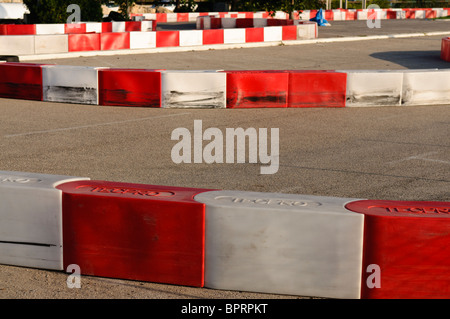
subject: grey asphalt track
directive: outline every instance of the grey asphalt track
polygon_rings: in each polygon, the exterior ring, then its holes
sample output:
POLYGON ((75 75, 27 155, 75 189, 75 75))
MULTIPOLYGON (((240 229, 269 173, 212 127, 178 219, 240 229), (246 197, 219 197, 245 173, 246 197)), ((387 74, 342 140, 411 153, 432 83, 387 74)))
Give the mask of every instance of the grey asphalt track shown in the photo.
MULTIPOLYGON (((349 108, 196 110, 110 107, 0 99, 0 146, 0 169, 5 170, 81 176, 112 181, 177 186, 376 199, 450 201, 449 139, 450 105, 349 108), (171 150, 175 142, 169 139, 174 128, 185 127, 191 130, 195 119, 203 120, 203 127, 231 128, 280 128, 280 169, 273 175, 259 175, 260 164, 174 164, 171 159, 171 150)), ((40 61, 46 63, 135 68, 195 69, 410 69, 449 68, 450 64, 439 59, 440 41, 442 35, 399 39, 372 40, 244 49, 121 56, 108 56, 40 61)), ((288 299, 301 297, 195 288, 83 276, 81 289, 69 289, 66 284, 66 273, 2 265, 0 269, 0 298, 23 299, 47 298, 54 299, 76 298, 107 299, 125 298, 172 299, 248 299, 288 299)), ((379 33, 390 34, 401 32, 450 31, 450 22, 405 20, 392 22, 383 21, 379 33)), ((318 30, 321 36, 358 35, 375 31, 365 29, 360 23, 345 21, 318 30)))

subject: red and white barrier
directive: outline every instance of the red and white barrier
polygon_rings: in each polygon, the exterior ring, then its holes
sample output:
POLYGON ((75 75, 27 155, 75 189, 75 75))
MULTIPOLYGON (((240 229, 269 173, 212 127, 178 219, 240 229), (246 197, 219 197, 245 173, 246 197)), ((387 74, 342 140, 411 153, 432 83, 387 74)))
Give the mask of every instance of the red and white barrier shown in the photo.
POLYGON ((447 38, 443 38, 441 44, 441 59, 446 60, 444 61, 450 62, 450 37, 445 37, 447 38))
POLYGON ((11 265, 54 270, 68 270, 73 265, 77 265, 82 275, 86 275, 208 288, 331 298, 399 299, 450 298, 450 256, 447 252, 450 241, 450 202, 373 200, 302 195, 188 188, 92 180, 88 178, 2 171, 0 175, 0 263, 11 265))
MULTIPOLYGON (((241 108, 292 107, 356 107, 447 104, 450 98, 450 70, 402 70, 390 71, 368 70, 321 70, 317 71, 295 70, 229 70, 225 71, 207 70, 157 70, 123 69, 34 64, 11 62, 1 62, 0 68, 4 75, 0 80, 0 97, 7 98, 28 99, 70 103, 175 108, 241 108)), ((77 37, 86 35, 72 35, 77 37)))

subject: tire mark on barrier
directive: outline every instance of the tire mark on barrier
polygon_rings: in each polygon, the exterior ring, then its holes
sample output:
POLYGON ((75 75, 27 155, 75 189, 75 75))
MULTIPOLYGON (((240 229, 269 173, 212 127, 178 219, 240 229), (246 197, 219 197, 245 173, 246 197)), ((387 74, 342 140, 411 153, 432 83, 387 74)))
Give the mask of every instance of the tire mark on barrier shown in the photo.
POLYGON ((4 135, 5 138, 24 136, 39 134, 52 133, 73 130, 80 129, 97 127, 102 126, 119 124, 126 123, 137 122, 154 119, 158 119, 170 117, 187 115, 191 113, 180 113, 176 114, 165 115, 152 117, 141 118, 128 120, 102 123, 78 126, 62 128, 47 130, 37 131, 22 133, 4 135))

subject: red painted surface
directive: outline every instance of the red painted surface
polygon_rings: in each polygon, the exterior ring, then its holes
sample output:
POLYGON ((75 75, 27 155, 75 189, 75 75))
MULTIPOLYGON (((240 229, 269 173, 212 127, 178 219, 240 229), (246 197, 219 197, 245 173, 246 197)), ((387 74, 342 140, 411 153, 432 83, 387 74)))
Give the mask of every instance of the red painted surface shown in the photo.
POLYGON ((203 45, 222 44, 224 43, 224 30, 222 29, 216 29, 214 30, 203 30, 203 45))
POLYGON ((194 195, 208 190, 202 189, 171 187, 99 181, 67 182, 56 187, 63 191, 63 258, 64 268, 71 264, 79 264, 82 274, 95 276, 135 280, 200 287, 204 286, 204 205, 193 200, 194 195))
POLYGON ((288 88, 289 74, 284 71, 264 71, 266 70, 256 71, 225 71, 227 74, 227 108, 257 108, 280 107, 287 107, 288 88))
POLYGON ((3 98, 10 98, 42 101, 43 97, 42 74, 41 64, 21 63, 16 63, 8 62, 6 63, 0 63, 0 96, 3 98))
POLYGON ((126 106, 153 107, 161 107, 161 73, 156 70, 134 69, 100 69, 98 73, 99 81, 99 105, 126 106))
POLYGON ((346 89, 346 73, 341 73, 330 71, 289 71, 289 86, 288 107, 345 107, 346 89))
POLYGON ((291 25, 293 26, 283 26, 282 29, 282 39, 283 41, 290 40, 296 40, 297 38, 297 26, 295 25, 291 25))
POLYGON ((101 35, 100 33, 91 33, 87 34, 68 34, 68 48, 69 52, 80 51, 96 51, 101 50, 101 43, 100 39, 101 35))
POLYGON ((7 35, 35 35, 36 33, 36 26, 33 24, 9 24, 5 26, 7 30, 7 35))
POLYGON ((157 31, 156 36, 156 47, 168 47, 179 46, 179 31, 157 31))
POLYGON ((66 24, 64 25, 65 29, 65 34, 73 34, 86 33, 86 24, 82 23, 72 23, 70 24, 66 24))
POLYGON ((130 47, 130 34, 127 32, 117 32, 113 33, 101 33, 100 36, 100 40, 101 50, 116 50, 129 49, 130 47))
POLYGON ((445 37, 447 38, 443 38, 441 44, 441 59, 446 60, 444 61, 450 62, 450 37, 445 37))
POLYGON ((425 299, 450 298, 450 256, 448 248, 450 244, 450 202, 416 202, 371 200, 364 200, 350 203, 345 207, 352 211, 364 214, 364 235, 361 298, 393 299, 425 299), (365 271, 369 265, 379 265, 379 287, 368 287, 367 280, 372 281, 371 273, 365 271))
POLYGON ((141 22, 139 21, 126 21, 125 24, 125 30, 126 32, 141 31, 141 22))
POLYGON ((245 42, 264 42, 264 28, 247 28, 245 31, 245 35, 246 37, 245 42))

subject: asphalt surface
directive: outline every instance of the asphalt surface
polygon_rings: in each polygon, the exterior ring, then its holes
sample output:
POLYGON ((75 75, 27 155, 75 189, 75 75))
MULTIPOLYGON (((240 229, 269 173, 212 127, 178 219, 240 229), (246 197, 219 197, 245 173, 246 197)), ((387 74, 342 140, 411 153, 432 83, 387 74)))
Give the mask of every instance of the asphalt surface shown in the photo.
MULTIPOLYGON (((0 99, 0 169, 4 170, 80 176, 112 181, 177 186, 376 199, 450 201, 449 141, 450 105, 349 108, 197 110, 110 107, 0 99), (259 174, 260 164, 173 164, 170 152, 175 143, 170 137, 174 128, 185 127, 192 131, 194 120, 202 120, 204 129, 208 127, 224 128, 280 128, 280 165, 277 174, 263 175, 259 174)), ((136 68, 201 69, 407 69, 448 68, 450 64, 439 59, 441 36, 422 37, 226 50, 121 56, 109 56, 41 61, 45 63, 136 68)), ((0 269, 0 298, 5 299, 227 299, 307 299, 311 297, 290 296, 184 287, 132 281, 82 276, 80 289, 69 289, 66 284, 67 273, 2 265, 0 269)), ((390 24, 384 20, 378 32, 394 33, 450 30, 450 22, 403 20, 390 24)), ((368 31, 359 23, 346 21, 319 28, 319 35, 359 35, 368 31)))

